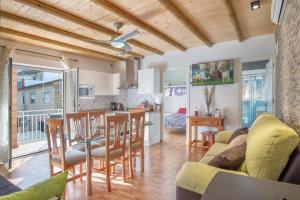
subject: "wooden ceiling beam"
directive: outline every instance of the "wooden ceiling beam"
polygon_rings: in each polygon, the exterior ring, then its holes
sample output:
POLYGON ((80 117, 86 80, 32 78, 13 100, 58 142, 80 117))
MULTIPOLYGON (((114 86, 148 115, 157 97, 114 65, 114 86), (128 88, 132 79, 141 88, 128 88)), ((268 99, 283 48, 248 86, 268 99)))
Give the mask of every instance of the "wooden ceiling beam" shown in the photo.
POLYGON ((234 27, 239 41, 242 42, 244 39, 244 37, 241 30, 240 24, 239 24, 237 16, 233 6, 231 0, 222 0, 222 4, 223 3, 225 7, 231 22, 234 27))
POLYGON ((197 37, 204 43, 208 46, 211 47, 213 44, 202 32, 199 28, 193 21, 193 20, 188 18, 180 9, 172 0, 159 0, 164 7, 179 21, 187 28, 197 37))
MULTIPOLYGON (((95 30, 104 34, 112 37, 113 36, 120 35, 119 33, 111 29, 105 27, 101 25, 80 17, 74 14, 73 14, 54 6, 38 0, 14 0, 18 2, 45 12, 72 22, 89 28, 95 30)), ((148 45, 142 43, 136 40, 131 39, 127 42, 130 44, 156 54, 163 55, 161 54, 165 53, 155 48, 148 45)))
MULTIPOLYGON (((17 22, 26 24, 31 26, 34 27, 48 31, 68 37, 93 44, 99 46, 112 50, 122 53, 123 51, 124 50, 120 49, 115 48, 110 45, 102 43, 99 43, 95 44, 95 43, 91 41, 95 39, 81 35, 65 30, 46 24, 39 22, 20 16, 10 13, 0 10, 0 16, 7 19, 12 20, 17 22)), ((142 58, 145 57, 141 55, 133 52, 128 52, 127 54, 138 58, 142 58)))
POLYGON ((0 32, 14 36, 19 36, 24 38, 31 39, 36 41, 43 42, 48 44, 55 45, 69 49, 73 50, 77 52, 80 52, 80 54, 98 58, 109 61, 113 61, 113 62, 125 60, 123 59, 118 57, 89 49, 61 42, 38 36, 10 29, 2 27, 0 27, 0 32))
POLYGON ((170 44, 180 50, 185 51, 187 48, 182 45, 178 42, 167 35, 163 33, 149 24, 143 21, 129 12, 117 5, 113 3, 106 0, 90 0, 96 3, 95 4, 100 6, 109 11, 117 15, 122 18, 126 19, 127 20, 131 23, 152 34, 156 36, 162 40, 170 44))

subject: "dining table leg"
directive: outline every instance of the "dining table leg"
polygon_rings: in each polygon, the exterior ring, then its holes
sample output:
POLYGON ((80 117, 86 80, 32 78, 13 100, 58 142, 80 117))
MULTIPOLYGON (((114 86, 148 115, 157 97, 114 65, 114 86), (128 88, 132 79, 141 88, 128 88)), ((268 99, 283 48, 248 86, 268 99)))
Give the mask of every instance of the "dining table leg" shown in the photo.
POLYGON ((86 154, 86 194, 87 196, 92 194, 92 187, 91 180, 92 182, 91 177, 92 177, 91 175, 92 171, 91 173, 92 168, 91 163, 91 141, 88 139, 87 138, 85 142, 86 154))

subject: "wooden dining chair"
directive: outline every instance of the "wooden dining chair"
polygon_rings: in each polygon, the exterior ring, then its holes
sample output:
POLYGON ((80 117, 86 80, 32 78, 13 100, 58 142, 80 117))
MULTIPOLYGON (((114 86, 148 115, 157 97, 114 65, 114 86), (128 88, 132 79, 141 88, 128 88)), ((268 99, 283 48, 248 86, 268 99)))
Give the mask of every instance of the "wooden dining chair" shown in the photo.
POLYGON ((106 138, 105 140, 106 122, 106 120, 105 111, 90 111, 92 112, 88 112, 89 118, 90 132, 90 136, 92 139, 96 138, 100 138, 97 140, 94 141, 96 142, 103 146, 104 145, 105 145, 106 138))
POLYGON ((144 171, 144 138, 145 118, 145 112, 137 111, 139 112, 131 112, 129 116, 130 122, 129 135, 129 139, 127 143, 128 148, 127 153, 127 158, 129 161, 129 163, 130 177, 133 178, 133 159, 136 159, 137 156, 140 156, 141 162, 141 171, 144 171), (137 154, 140 153, 139 155, 137 154))
POLYGON ((73 173, 71 178, 68 179, 68 181, 73 181, 78 178, 82 179, 82 175, 83 177, 87 173, 83 173, 81 167, 80 173, 76 176, 74 168, 78 165, 82 166, 82 164, 86 162, 86 157, 85 153, 77 150, 67 150, 64 135, 64 119, 47 119, 46 131, 47 135, 48 146, 50 169, 50 176, 53 176, 67 170, 70 171, 71 169, 73 173), (62 170, 54 174, 54 166, 59 168, 62 170))
POLYGON ((92 162, 95 160, 101 160, 104 164, 103 168, 94 169, 97 171, 104 171, 106 175, 106 187, 108 192, 112 191, 111 190, 111 183, 110 178, 111 172, 111 168, 117 164, 122 164, 122 174, 124 182, 126 182, 125 158, 126 140, 126 136, 128 116, 126 113, 121 115, 109 116, 106 117, 106 132, 105 130, 106 140, 104 147, 97 148, 91 151, 92 162), (111 138, 112 124, 113 126, 113 141, 111 138))
MULTIPOLYGON (((70 113, 66 114, 67 126, 68 140, 69 144, 69 148, 76 150, 83 151, 84 153, 85 149, 85 144, 83 141, 90 136, 89 121, 88 112, 80 112, 76 113, 70 113)), ((92 142, 91 147, 93 149, 101 146, 98 143, 92 142)))

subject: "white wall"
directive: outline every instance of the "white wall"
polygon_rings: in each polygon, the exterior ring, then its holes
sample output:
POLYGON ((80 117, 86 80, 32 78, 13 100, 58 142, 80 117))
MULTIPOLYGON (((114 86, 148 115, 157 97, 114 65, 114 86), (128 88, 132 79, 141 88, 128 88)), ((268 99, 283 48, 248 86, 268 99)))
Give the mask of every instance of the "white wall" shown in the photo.
MULTIPOLYGON (((195 64, 201 62, 213 61, 225 59, 236 59, 235 72, 235 83, 230 85, 221 85, 216 87, 216 95, 215 99, 216 107, 226 108, 225 130, 233 130, 241 126, 241 95, 240 91, 241 87, 240 80, 241 67, 240 62, 255 60, 259 60, 269 58, 273 58, 275 54, 275 49, 274 34, 268 35, 260 36, 248 39, 241 43, 237 41, 234 41, 219 43, 210 48, 206 46, 189 49, 183 53, 178 51, 165 53, 163 56, 153 55, 145 57, 142 64, 142 68, 158 67, 163 71, 167 68, 177 68, 182 67, 189 69, 190 64, 195 64)), ((203 99, 201 87, 191 87, 191 89, 188 104, 188 109, 191 114, 197 105, 205 105, 204 99, 203 99)))
MULTIPOLYGON (((23 43, 15 42, 9 40, 5 40, 1 39, 0 42, 0 46, 14 45, 16 49, 20 49, 45 54, 61 57, 63 55, 71 59, 77 60, 77 62, 73 61, 72 63, 74 67, 78 67, 82 69, 112 73, 112 69, 111 65, 112 63, 98 59, 93 58, 84 56, 81 56, 77 54, 72 54, 54 50, 42 47, 31 45, 23 43)), ((16 51, 13 55, 13 62, 16 63, 33 65, 34 66, 47 67, 59 69, 63 69, 63 67, 58 60, 58 59, 46 56, 20 51, 16 51)))

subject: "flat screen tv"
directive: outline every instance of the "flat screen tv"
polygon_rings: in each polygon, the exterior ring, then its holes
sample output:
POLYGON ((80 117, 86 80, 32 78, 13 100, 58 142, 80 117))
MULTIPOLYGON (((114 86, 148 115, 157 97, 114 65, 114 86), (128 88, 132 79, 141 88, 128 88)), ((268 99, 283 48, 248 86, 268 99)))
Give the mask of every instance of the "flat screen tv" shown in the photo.
POLYGON ((226 60, 210 62, 194 64, 192 66, 192 86, 216 85, 223 84, 230 84, 234 83, 234 61, 233 59, 231 60, 226 60))

